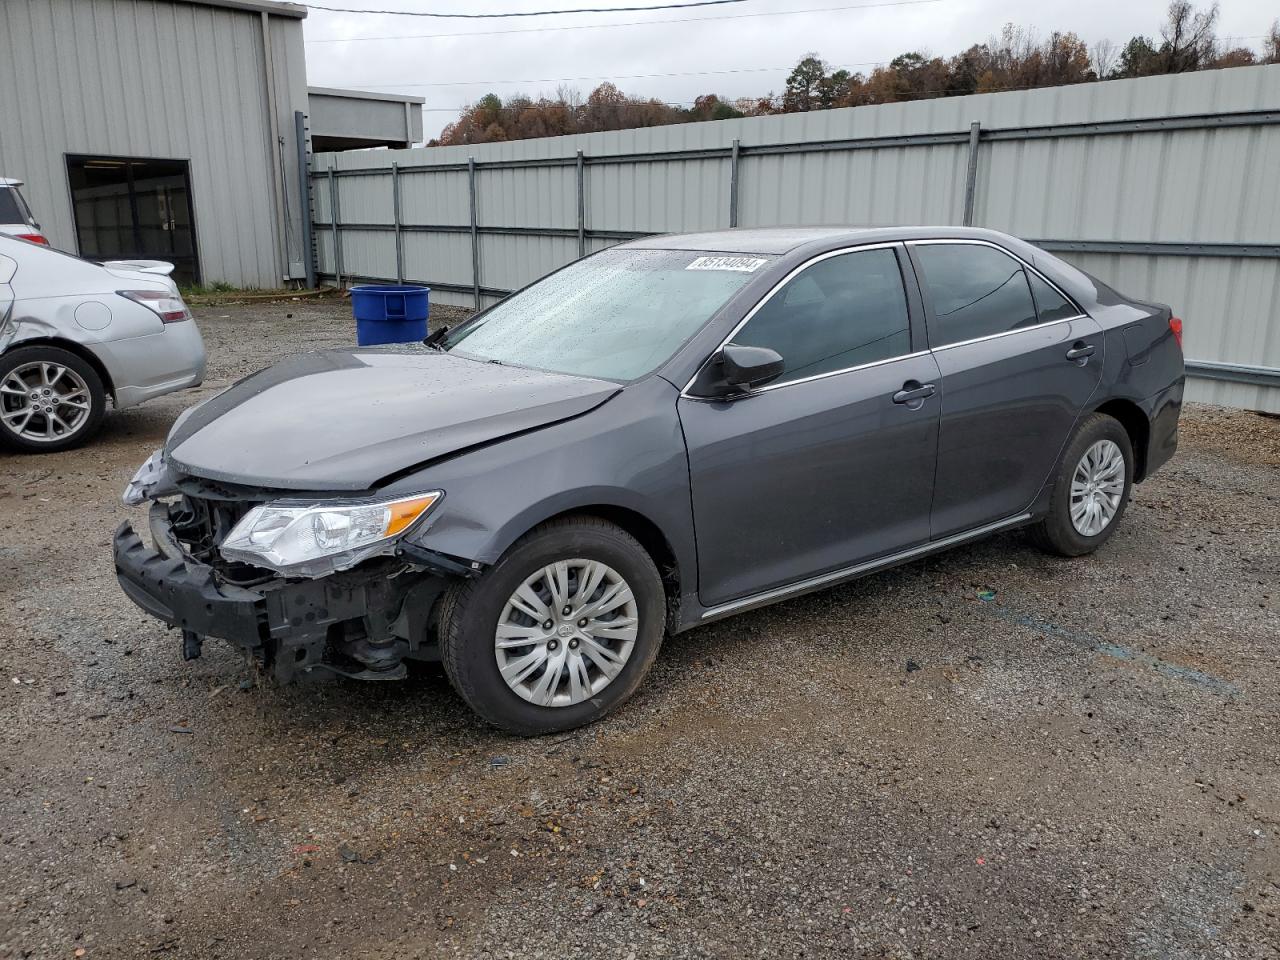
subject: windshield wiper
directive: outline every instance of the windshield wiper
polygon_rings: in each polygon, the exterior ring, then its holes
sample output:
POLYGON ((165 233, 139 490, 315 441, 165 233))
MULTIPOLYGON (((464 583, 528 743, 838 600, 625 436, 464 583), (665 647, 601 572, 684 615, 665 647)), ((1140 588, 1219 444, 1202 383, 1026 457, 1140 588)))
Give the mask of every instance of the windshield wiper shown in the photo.
POLYGON ((440 344, 444 337, 449 332, 450 327, 446 325, 432 332, 422 341, 423 345, 444 353, 445 348, 440 344))

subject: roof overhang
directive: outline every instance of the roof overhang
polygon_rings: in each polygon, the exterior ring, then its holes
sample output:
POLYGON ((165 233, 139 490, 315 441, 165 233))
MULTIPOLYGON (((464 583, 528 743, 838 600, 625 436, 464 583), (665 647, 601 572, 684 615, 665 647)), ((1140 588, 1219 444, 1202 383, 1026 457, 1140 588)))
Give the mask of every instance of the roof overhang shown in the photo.
POLYGON ((402 102, 421 105, 425 103, 425 98, 407 95, 383 93, 351 89, 308 86, 308 96, 331 97, 393 102, 402 102))
POLYGON ((406 148, 422 140, 422 104, 426 101, 420 97, 321 87, 308 87, 308 113, 313 152, 324 152, 381 147, 406 148))

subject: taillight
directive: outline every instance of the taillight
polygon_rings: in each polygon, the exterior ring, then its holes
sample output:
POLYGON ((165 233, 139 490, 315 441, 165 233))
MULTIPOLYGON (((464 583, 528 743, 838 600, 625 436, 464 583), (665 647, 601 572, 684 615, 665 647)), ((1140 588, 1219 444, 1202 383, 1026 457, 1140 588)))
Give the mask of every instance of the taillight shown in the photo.
POLYGON ((37 244, 48 245, 48 240, 42 235, 38 233, 23 233, 14 235, 19 239, 25 240, 37 244))
POLYGON ((1175 316, 1171 316, 1169 323, 1170 329, 1180 349, 1182 349, 1183 341, 1183 321, 1179 318, 1175 316))
POLYGON ((164 323, 176 322, 190 319, 191 315, 180 295, 166 291, 152 290, 122 290, 116 292, 121 296, 140 304, 157 314, 164 323))

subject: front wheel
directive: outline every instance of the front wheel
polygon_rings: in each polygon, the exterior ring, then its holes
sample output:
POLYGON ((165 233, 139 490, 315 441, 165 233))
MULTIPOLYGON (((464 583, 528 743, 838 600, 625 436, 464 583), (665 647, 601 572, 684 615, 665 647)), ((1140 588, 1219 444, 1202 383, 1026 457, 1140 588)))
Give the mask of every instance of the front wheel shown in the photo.
POLYGON ((441 651, 445 670, 458 693, 480 716, 501 729, 527 736, 563 731, 591 722, 616 709, 634 693, 655 659, 665 631, 665 596, 661 579, 651 557, 633 537, 607 521, 584 516, 549 522, 526 534, 483 576, 459 582, 445 597, 440 623, 441 651))
POLYGON ((1132 486, 1134 460, 1131 442, 1125 428, 1112 417, 1095 412, 1084 419, 1073 436, 1062 459, 1051 498, 1048 515, 1029 531, 1032 540, 1043 549, 1066 556, 1077 556, 1094 551, 1111 536, 1124 513, 1132 486))

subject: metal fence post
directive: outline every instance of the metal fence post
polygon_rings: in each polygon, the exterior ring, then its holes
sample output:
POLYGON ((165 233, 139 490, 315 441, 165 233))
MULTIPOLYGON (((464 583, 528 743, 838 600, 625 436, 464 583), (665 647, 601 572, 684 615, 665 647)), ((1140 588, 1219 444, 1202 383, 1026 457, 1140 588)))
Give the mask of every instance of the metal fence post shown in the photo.
POLYGON ((962 222, 965 227, 973 225, 979 143, 981 129, 979 122, 973 121, 970 128, 968 147, 968 162, 967 166, 963 218, 962 222))
POLYGON ((341 288, 343 279, 343 262, 341 244, 338 193, 334 169, 331 162, 328 168, 328 180, 330 200, 330 220, 333 233, 335 280, 336 286, 341 288))
POLYGON ((729 227, 733 228, 738 226, 738 193, 740 150, 740 140, 736 137, 732 142, 730 161, 729 208, 729 227))
POLYGON ((303 111, 295 111, 294 115, 300 197, 302 217, 302 253, 304 260, 305 281, 308 289, 317 288, 312 208, 310 168, 306 138, 306 119, 303 111))
POLYGON ((577 225, 578 253, 579 258, 585 256, 586 252, 585 217, 585 192, 584 159, 583 151, 578 150, 576 160, 577 225))
POLYGON ((391 168, 394 228, 395 232, 396 274, 397 283, 403 283, 404 277, 404 265, 402 232, 401 197, 398 163, 393 161, 391 168))
POLYGON ((468 157, 468 168, 470 208, 470 226, 472 253, 472 279, 474 306, 477 311, 481 308, 479 244, 478 233, 477 199, 476 182, 476 163, 474 157, 468 157))

